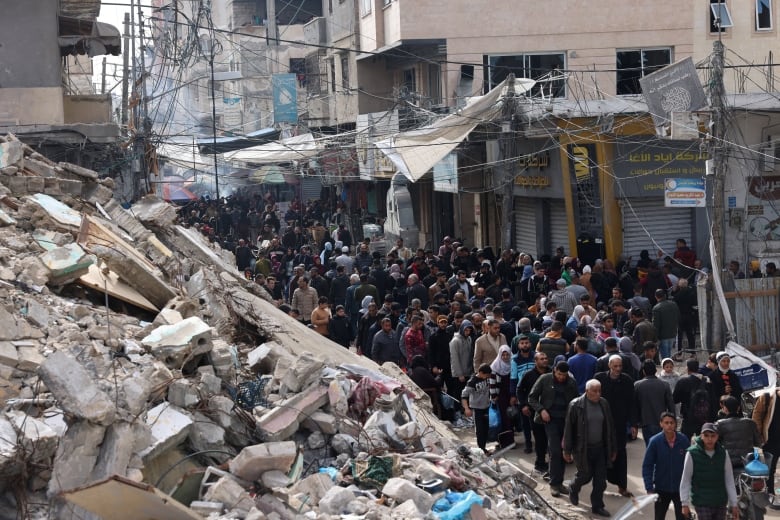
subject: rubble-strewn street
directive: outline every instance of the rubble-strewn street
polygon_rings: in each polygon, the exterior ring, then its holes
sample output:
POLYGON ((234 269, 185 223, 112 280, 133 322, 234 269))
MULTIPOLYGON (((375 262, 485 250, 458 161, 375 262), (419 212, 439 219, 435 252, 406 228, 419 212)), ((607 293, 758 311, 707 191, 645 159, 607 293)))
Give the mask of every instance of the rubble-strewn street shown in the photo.
POLYGON ((150 197, 125 210, 112 199, 112 181, 77 166, 49 161, 9 135, 0 145, 0 224, 0 390, 4 407, 0 419, 0 468, 3 486, 0 508, 1 518, 330 518, 553 518, 555 514, 534 491, 535 481, 501 456, 487 461, 481 451, 463 444, 451 430, 432 415, 428 398, 394 365, 379 366, 326 339, 275 308, 264 290, 238 273, 231 253, 212 248, 200 234, 176 225, 174 207, 150 197))

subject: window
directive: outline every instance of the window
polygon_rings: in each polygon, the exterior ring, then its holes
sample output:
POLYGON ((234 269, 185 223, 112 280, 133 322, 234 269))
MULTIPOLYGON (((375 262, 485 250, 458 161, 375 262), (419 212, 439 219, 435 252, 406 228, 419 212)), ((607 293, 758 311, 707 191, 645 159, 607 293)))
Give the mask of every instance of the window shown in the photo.
POLYGON ((756 0, 756 30, 761 31, 773 29, 772 20, 772 0, 756 0))
POLYGON ((641 94, 641 89, 639 83, 639 79, 671 63, 672 57, 672 53, 671 48, 662 48, 658 49, 646 49, 624 50, 616 52, 617 86, 616 90, 618 95, 641 94))
POLYGON ((725 32, 725 29, 733 26, 732 20, 728 6, 725 0, 710 0, 710 32, 716 33, 721 32, 725 32))
POLYGON ((289 58, 289 73, 295 74, 297 79, 298 87, 302 88, 306 87, 306 58, 289 58))
POLYGON ((359 0, 360 2, 360 14, 361 16, 365 16, 371 13, 372 11, 372 5, 374 0, 359 0))
POLYGON ((544 53, 542 54, 526 54, 495 56, 488 56, 484 57, 485 73, 485 93, 503 81, 512 73, 517 77, 535 79, 537 83, 530 92, 531 95, 542 95, 550 97, 566 97, 564 72, 565 66, 565 53, 544 53))
POLYGON ((428 65, 428 75, 427 96, 429 97, 431 105, 436 105, 441 104, 441 66, 437 63, 432 63, 428 65))
POLYGON ((403 70, 402 83, 402 88, 405 93, 412 93, 417 92, 416 70, 413 68, 403 70))
POLYGON ((350 87, 349 74, 349 58, 347 54, 343 54, 340 56, 341 78, 342 88, 348 91, 350 87))
POLYGON ((330 87, 331 85, 330 91, 335 93, 336 89, 336 81, 335 62, 335 58, 329 58, 330 80, 330 87))

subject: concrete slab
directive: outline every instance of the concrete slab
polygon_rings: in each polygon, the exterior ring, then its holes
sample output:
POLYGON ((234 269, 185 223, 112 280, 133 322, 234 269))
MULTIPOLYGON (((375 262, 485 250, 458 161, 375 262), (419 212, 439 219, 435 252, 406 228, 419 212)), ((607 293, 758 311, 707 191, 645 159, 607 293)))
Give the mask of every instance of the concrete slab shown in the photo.
POLYGON ((390 478, 382 489, 382 494, 394 499, 399 502, 408 500, 412 500, 420 512, 429 512, 435 501, 434 497, 416 486, 411 482, 403 478, 390 478))
POLYGON ((41 254, 39 258, 42 263, 50 272, 49 281, 52 285, 64 285, 72 282, 76 280, 80 277, 88 273, 90 265, 94 263, 93 257, 89 255, 76 243, 71 243, 64 246, 54 248, 41 254))
POLYGON ((341 487, 331 487, 319 501, 319 508, 322 513, 333 515, 341 515, 345 510, 347 504, 356 498, 355 494, 349 489, 341 487))
POLYGON ((111 424, 115 418, 116 410, 114 403, 93 381, 92 377, 80 363, 62 351, 58 351, 49 356, 41 365, 38 370, 38 374, 57 400, 62 409, 66 412, 91 422, 106 425, 111 424))
POLYGON ((111 296, 141 308, 157 312, 158 308, 137 290, 119 278, 117 274, 110 270, 106 273, 94 264, 89 266, 87 273, 78 278, 78 283, 83 286, 96 290, 103 293, 107 293, 111 296))
POLYGON ((198 317, 192 317, 171 325, 164 325, 156 328, 149 335, 142 339, 142 344, 150 349, 151 353, 158 359, 162 361, 170 368, 180 369, 184 363, 196 356, 205 354, 212 350, 211 333, 211 327, 198 317))
POLYGON ((49 482, 48 493, 51 498, 62 491, 76 488, 91 481, 91 475, 98 457, 105 432, 105 427, 84 421, 78 421, 69 427, 67 431, 60 441, 54 461, 52 476, 49 482))
POLYGON ((220 502, 230 505, 231 509, 236 509, 247 512, 255 505, 249 493, 240 486, 236 481, 231 478, 226 476, 221 478, 208 488, 203 498, 207 501, 220 502))
POLYGON ((335 486, 334 482, 327 474, 319 473, 315 473, 295 483, 290 490, 291 493, 306 497, 305 502, 314 504, 315 506, 319 504, 319 500, 326 494, 328 490, 335 486))
POLYGON ((18 360, 17 368, 27 372, 35 372, 44 361, 46 359, 40 354, 38 346, 17 346, 18 360))
MULTIPOLYGON (((45 215, 54 225, 48 229, 59 231, 64 230, 70 232, 74 232, 78 230, 81 225, 82 219, 82 214, 61 202, 48 195, 38 193, 28 197, 29 202, 30 201, 43 211, 45 215)), ((40 179, 42 184, 44 179, 40 179)))
POLYGON ((11 141, 9 142, 0 143, 0 168, 3 168, 14 165, 22 168, 24 161, 24 152, 22 143, 18 141, 11 141))
POLYGON ((151 427, 152 433, 152 444, 142 451, 138 454, 145 460, 149 460, 166 451, 184 442, 190 432, 193 422, 189 414, 179 408, 164 402, 148 411, 145 423, 151 427))
POLYGON ((281 380, 281 384, 288 390, 292 392, 299 392, 319 379, 324 365, 323 361, 316 358, 310 352, 305 352, 295 358, 293 365, 287 371, 281 380))
POLYGON ((43 328, 48 327, 50 318, 48 310, 44 306, 33 299, 28 299, 26 303, 26 318, 35 326, 43 328))
POLYGON ((256 424, 256 431, 265 441, 282 441, 288 439, 299 428, 299 421, 325 405, 328 401, 327 387, 315 384, 298 394, 283 402, 284 406, 277 407, 262 417, 256 424))
POLYGON ((291 441, 284 442, 268 442, 245 447, 229 464, 230 472, 240 478, 252 482, 257 481, 264 472, 274 469, 286 472, 290 469, 297 456, 298 451, 295 443, 291 441))
POLYGON ((0 364, 13 368, 17 366, 18 360, 18 356, 16 347, 12 343, 8 341, 0 341, 0 364))
POLYGON ((11 421, 3 415, 0 415, 0 472, 5 475, 16 475, 22 470, 17 459, 18 447, 18 439, 16 431, 11 421))
POLYGON ((92 480, 101 480, 109 477, 113 475, 125 476, 129 462, 134 450, 134 432, 131 424, 124 422, 116 422, 107 428, 103 441, 100 448, 100 452, 94 469, 92 473, 92 480))

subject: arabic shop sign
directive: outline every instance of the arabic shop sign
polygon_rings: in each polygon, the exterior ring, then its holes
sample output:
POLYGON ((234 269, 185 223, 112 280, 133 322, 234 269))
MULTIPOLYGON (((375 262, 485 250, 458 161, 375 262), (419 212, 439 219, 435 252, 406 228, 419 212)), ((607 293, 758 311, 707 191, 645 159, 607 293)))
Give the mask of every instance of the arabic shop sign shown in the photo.
POLYGON ((656 139, 643 140, 617 144, 613 166, 617 186, 615 191, 618 198, 635 197, 663 197, 665 192, 665 178, 683 179, 704 179, 708 152, 698 149, 698 144, 687 141, 660 141, 656 139))
POLYGON ((563 191, 561 178, 560 153, 557 145, 553 146, 548 140, 540 140, 523 140, 518 143, 518 156, 514 162, 515 169, 514 186, 513 192, 515 196, 530 197, 563 198, 563 191))

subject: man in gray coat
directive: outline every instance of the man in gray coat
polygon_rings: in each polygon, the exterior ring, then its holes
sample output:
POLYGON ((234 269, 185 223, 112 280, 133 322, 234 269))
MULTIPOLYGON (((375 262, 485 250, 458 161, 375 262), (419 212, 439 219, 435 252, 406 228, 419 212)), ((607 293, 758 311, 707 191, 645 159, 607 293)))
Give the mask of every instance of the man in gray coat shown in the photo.
POLYGON ((586 382, 585 394, 570 402, 566 416, 563 440, 563 457, 566 462, 575 462, 577 470, 574 480, 570 484, 569 499, 574 506, 579 504, 579 490, 592 479, 593 482, 590 498, 593 514, 605 517, 612 516, 604 507, 603 495, 607 485, 607 468, 617 455, 610 405, 601 395, 601 384, 598 380, 592 379, 586 382))
POLYGON ((671 357, 673 348, 676 342, 680 316, 679 308, 675 302, 667 299, 666 291, 658 288, 655 292, 655 297, 657 302, 652 311, 653 325, 655 329, 659 344, 660 358, 666 358, 671 357))
POLYGON ((659 421, 662 412, 666 411, 674 413, 675 409, 670 386, 656 376, 657 369, 654 362, 648 359, 644 362, 642 367, 645 377, 634 383, 634 399, 638 421, 637 428, 641 427, 643 439, 647 447, 652 436, 662 431, 659 421))

